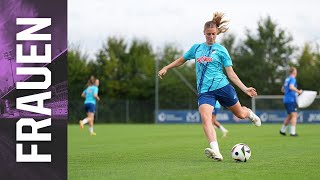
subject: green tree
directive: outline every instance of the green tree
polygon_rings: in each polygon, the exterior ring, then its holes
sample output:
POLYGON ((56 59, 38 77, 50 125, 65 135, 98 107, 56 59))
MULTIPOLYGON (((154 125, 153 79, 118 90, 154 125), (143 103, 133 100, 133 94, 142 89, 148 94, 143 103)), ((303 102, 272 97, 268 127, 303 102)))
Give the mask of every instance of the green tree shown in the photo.
MULTIPOLYGON (((256 88, 259 94, 281 94, 280 89, 284 79, 288 65, 291 60, 293 51, 295 47, 291 45, 292 37, 282 29, 268 16, 258 22, 258 26, 256 32, 247 30, 245 40, 238 46, 237 51, 232 56, 236 58, 233 61, 235 71, 243 82, 248 86, 252 86, 256 88)), ((242 93, 239 95, 243 98, 246 96, 242 93)), ((246 98, 246 104, 249 104, 248 98, 246 98)))
POLYGON ((126 52, 127 46, 123 38, 109 37, 102 47, 98 52, 96 56, 96 61, 91 64, 91 68, 95 70, 95 75, 99 78, 101 82, 100 86, 101 94, 106 94, 106 91, 108 91, 108 97, 117 97, 115 98, 123 97, 127 94, 128 88, 122 81, 125 80, 123 68, 124 61, 127 61, 127 56, 126 52))
POLYGON ((221 42, 222 45, 227 49, 230 56, 232 60, 233 60, 237 59, 236 54, 236 53, 238 46, 236 44, 236 37, 235 35, 231 33, 226 33, 228 34, 223 35, 221 42))
POLYGON ((154 95, 154 88, 155 54, 153 53, 151 45, 147 41, 135 40, 131 42, 130 46, 125 42, 123 38, 118 38, 112 37, 107 39, 107 41, 99 51, 96 57, 96 61, 92 65, 92 69, 95 69, 97 77, 101 78, 102 82, 105 82, 102 89, 106 89, 108 92, 108 97, 114 98, 131 99, 151 99, 154 95))
POLYGON ((90 71, 88 68, 88 57, 87 55, 82 53, 80 49, 81 48, 75 47, 77 48, 71 47, 68 51, 68 74, 69 94, 69 98, 72 99, 79 99, 80 96, 85 87, 90 75, 90 71))
POLYGON ((135 99, 153 99, 154 95, 154 91, 155 67, 155 55, 150 44, 147 41, 133 40, 130 46, 128 54, 129 58, 129 61, 127 65, 128 79, 128 84, 131 88, 129 94, 129 96, 135 99))
MULTIPOLYGON (((192 91, 190 86, 196 90, 196 83, 195 68, 194 63, 190 63, 188 62, 178 68, 170 69, 164 77, 165 78, 159 81, 159 93, 160 109, 197 109, 197 97, 193 91, 192 91)), ((172 44, 168 44, 164 46, 164 47, 158 55, 160 61, 159 66, 160 69, 166 65, 167 65, 178 58, 182 56, 182 51, 177 48, 172 44)))
POLYGON ((320 85, 318 82, 320 78, 320 55, 319 48, 314 48, 310 45, 309 44, 305 44, 302 51, 301 55, 298 58, 297 69, 298 71, 297 82, 299 86, 299 89, 314 90, 319 91, 320 89, 320 85))

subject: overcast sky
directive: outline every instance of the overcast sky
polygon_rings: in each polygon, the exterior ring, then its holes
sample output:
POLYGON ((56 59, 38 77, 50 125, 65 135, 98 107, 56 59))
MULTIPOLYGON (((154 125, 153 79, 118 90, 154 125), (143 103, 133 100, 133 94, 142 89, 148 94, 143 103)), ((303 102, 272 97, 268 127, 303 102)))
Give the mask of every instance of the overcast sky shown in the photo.
POLYGON ((221 0, 219 1, 209 0, 117 0, 68 0, 68 35, 69 43, 78 44, 92 57, 102 45, 103 40, 110 36, 121 36, 125 38, 130 42, 133 38, 145 39, 151 42, 154 49, 160 48, 166 43, 174 43, 184 51, 188 50, 194 43, 204 42, 204 38, 202 33, 202 29, 205 22, 212 19, 212 13, 218 11, 226 13, 226 17, 231 20, 229 26, 230 32, 236 34, 238 40, 244 38, 244 33, 246 28, 253 30, 257 27, 257 21, 262 17, 271 16, 274 21, 293 35, 295 43, 300 44, 311 41, 315 41, 319 42, 320 36, 320 0, 267 0, 263 1, 251 0, 221 0))

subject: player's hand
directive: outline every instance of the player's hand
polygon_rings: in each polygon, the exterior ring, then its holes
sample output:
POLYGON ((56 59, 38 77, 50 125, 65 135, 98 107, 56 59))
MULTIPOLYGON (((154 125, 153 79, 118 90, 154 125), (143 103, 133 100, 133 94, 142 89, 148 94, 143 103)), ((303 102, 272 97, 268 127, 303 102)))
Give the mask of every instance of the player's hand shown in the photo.
POLYGON ((252 87, 247 87, 249 88, 245 89, 245 93, 249 96, 252 97, 256 97, 257 95, 256 89, 252 87))
POLYGON ((303 90, 300 89, 299 91, 298 89, 298 93, 299 95, 302 94, 303 90))
POLYGON ((167 70, 166 66, 165 68, 164 66, 158 73, 159 78, 162 79, 162 75, 163 76, 166 74, 167 70))

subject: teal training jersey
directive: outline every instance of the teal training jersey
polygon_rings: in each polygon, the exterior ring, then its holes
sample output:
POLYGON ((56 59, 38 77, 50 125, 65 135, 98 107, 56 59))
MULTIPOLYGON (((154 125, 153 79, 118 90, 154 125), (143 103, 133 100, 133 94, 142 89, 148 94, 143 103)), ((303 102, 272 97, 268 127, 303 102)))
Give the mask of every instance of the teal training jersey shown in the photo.
POLYGON ((86 88, 83 92, 85 95, 85 99, 84 104, 90 103, 95 104, 96 104, 96 100, 94 96, 94 94, 97 94, 98 96, 98 87, 96 86, 90 86, 86 88))
POLYGON ((219 89, 229 84, 229 82, 226 76, 223 72, 223 68, 228 66, 232 66, 232 61, 226 48, 216 42, 212 45, 208 45, 205 43, 200 44, 194 44, 183 56, 184 59, 187 60, 195 59, 196 66, 197 88, 199 94, 219 89))

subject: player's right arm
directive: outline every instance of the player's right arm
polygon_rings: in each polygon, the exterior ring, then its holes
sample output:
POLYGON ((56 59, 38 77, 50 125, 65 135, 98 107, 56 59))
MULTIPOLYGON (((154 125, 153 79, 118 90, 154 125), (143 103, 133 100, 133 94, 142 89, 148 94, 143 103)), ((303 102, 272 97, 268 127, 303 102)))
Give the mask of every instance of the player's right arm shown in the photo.
POLYGON ((163 75, 164 76, 169 69, 180 66, 186 62, 186 61, 191 59, 195 59, 195 53, 197 49, 198 49, 200 45, 198 44, 194 44, 183 56, 177 59, 168 65, 164 67, 158 72, 158 76, 159 76, 161 80, 163 75))
POLYGON ((177 59, 168 65, 164 67, 159 71, 158 75, 160 78, 161 80, 163 75, 164 76, 169 69, 180 66, 186 62, 186 60, 182 57, 181 57, 177 59))
POLYGON ((87 88, 84 90, 83 91, 81 95, 81 97, 86 98, 86 92, 87 88))

